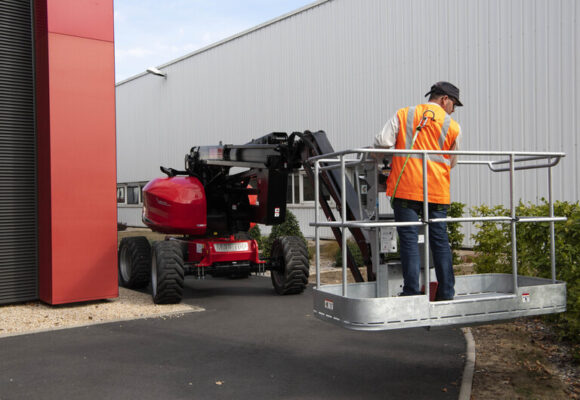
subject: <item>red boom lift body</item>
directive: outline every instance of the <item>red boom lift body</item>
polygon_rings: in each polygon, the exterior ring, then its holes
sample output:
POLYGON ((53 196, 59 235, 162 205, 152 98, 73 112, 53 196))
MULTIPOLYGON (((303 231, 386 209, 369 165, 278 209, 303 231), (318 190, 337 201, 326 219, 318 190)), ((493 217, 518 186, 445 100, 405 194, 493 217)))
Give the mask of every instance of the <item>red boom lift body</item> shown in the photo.
MULTIPOLYGON (((272 133, 243 145, 225 145, 193 147, 187 155, 183 171, 160 167, 167 177, 153 179, 143 188, 143 222, 154 231, 171 235, 151 246, 145 237, 130 237, 122 239, 119 249, 119 280, 122 286, 141 289, 151 283, 155 303, 175 303, 181 300, 185 275, 203 276, 207 275, 243 278, 254 272, 270 271, 274 288, 278 294, 302 293, 308 281, 309 269, 308 253, 304 241, 297 237, 282 237, 273 242, 269 260, 260 260, 257 242, 249 237, 248 232, 252 224, 276 225, 285 221, 288 175, 302 167, 311 174, 306 158, 333 151, 324 132, 272 133), (233 166, 243 172, 232 173, 233 166)), ((328 172, 324 180, 326 189, 338 205, 340 189, 337 178, 328 172)), ((360 233, 352 232, 370 266, 368 246, 360 233)), ((358 281, 363 280, 349 252, 349 267, 358 281)), ((327 202, 328 196, 322 196, 321 201, 328 218, 334 219, 327 202)), ((349 213, 360 211, 351 209, 356 201, 346 201, 349 213)), ((340 244, 341 233, 336 228, 335 235, 340 244)))

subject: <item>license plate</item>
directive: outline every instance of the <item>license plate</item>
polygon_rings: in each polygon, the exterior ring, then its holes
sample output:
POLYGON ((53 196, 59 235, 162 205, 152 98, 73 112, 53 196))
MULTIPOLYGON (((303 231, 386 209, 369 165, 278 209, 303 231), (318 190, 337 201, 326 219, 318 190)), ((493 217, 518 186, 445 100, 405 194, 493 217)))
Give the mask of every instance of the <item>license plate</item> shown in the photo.
POLYGON ((238 242, 234 243, 214 243, 214 248, 216 252, 229 252, 248 251, 249 247, 248 242, 238 242))

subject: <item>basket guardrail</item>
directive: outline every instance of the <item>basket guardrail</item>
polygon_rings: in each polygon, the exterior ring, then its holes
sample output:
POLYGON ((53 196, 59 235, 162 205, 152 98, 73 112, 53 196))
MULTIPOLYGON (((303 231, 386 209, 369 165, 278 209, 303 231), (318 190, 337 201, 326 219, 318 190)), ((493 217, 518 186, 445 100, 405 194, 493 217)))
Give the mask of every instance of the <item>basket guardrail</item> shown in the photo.
MULTIPOLYGON (((555 241, 554 222, 566 221, 566 217, 554 216, 552 170, 566 154, 551 152, 498 152, 380 149, 360 148, 331 153, 311 158, 307 162, 314 165, 315 205, 315 221, 309 225, 315 226, 316 276, 315 301, 315 314, 321 318, 335 322, 354 329, 388 329, 404 327, 480 323, 498 319, 514 318, 521 315, 531 315, 565 311, 565 283, 556 280, 555 241), (416 222, 380 221, 377 201, 370 218, 362 219, 362 211, 358 220, 347 220, 346 207, 340 207, 341 215, 339 221, 319 221, 320 172, 329 169, 340 169, 341 183, 341 205, 346 203, 345 188, 348 168, 353 168, 358 179, 354 179, 360 202, 359 170, 369 164, 375 164, 369 153, 387 156, 412 154, 419 155, 422 160, 423 172, 427 170, 427 162, 430 155, 448 155, 500 157, 500 160, 459 160, 458 165, 485 165, 493 172, 509 172, 510 216, 505 216, 428 219, 428 174, 423 173, 423 220, 416 222), (439 222, 486 222, 509 223, 511 227, 512 272, 508 289, 505 274, 487 274, 474 278, 458 277, 459 289, 469 291, 489 288, 477 295, 473 292, 457 296, 453 301, 439 302, 430 302, 429 268, 424 268, 423 276, 425 292, 423 296, 395 297, 389 287, 389 268, 381 268, 378 241, 378 230, 383 227, 412 226, 423 226, 424 246, 421 263, 425 266, 429 265, 429 224, 439 222), (517 247, 516 225, 522 223, 544 223, 550 223, 550 248, 551 280, 518 276, 517 247), (548 193, 549 215, 540 217, 517 217, 514 192, 515 180, 515 171, 548 168, 548 193), (347 228, 361 228, 371 232, 372 263, 377 273, 377 281, 348 284, 346 264, 347 238, 346 232, 347 228), (320 238, 318 230, 323 227, 333 227, 342 229, 342 281, 340 285, 322 285, 320 273, 320 238), (397 314, 392 322, 385 314, 382 319, 372 307, 397 314), (338 312, 334 304, 335 299, 346 312, 338 312), (397 312, 396 307, 403 306, 404 313, 397 312), (406 324, 404 312, 409 312, 406 324), (496 302, 496 306, 490 307, 490 302, 496 302), (371 317, 378 321, 364 320, 371 317), (531 291, 536 295, 531 298, 531 291)), ((375 172, 372 185, 374 192, 380 186, 375 172)), ((365 170, 377 171, 376 167, 365 170)))

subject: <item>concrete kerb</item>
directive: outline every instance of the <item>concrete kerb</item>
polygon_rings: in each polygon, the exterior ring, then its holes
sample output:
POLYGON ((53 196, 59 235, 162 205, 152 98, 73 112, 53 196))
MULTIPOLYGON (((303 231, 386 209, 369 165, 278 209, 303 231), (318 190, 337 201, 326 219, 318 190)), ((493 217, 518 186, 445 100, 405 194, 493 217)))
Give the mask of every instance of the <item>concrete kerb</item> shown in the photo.
POLYGON ((472 333, 470 328, 462 328, 465 338, 467 346, 466 353, 466 358, 460 391, 459 396, 459 400, 468 400, 471 398, 471 394, 473 379, 475 363, 475 344, 472 333))

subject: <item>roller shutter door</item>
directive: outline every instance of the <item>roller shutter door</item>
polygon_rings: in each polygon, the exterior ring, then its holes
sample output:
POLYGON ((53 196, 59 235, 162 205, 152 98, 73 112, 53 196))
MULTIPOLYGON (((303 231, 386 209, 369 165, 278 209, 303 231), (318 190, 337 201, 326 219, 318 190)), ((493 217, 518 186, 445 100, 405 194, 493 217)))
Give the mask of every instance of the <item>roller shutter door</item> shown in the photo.
POLYGON ((34 72, 32 10, 31 1, 23 0, 0 0, 0 7, 0 304, 38 299, 37 239, 36 146, 34 98, 34 72))

